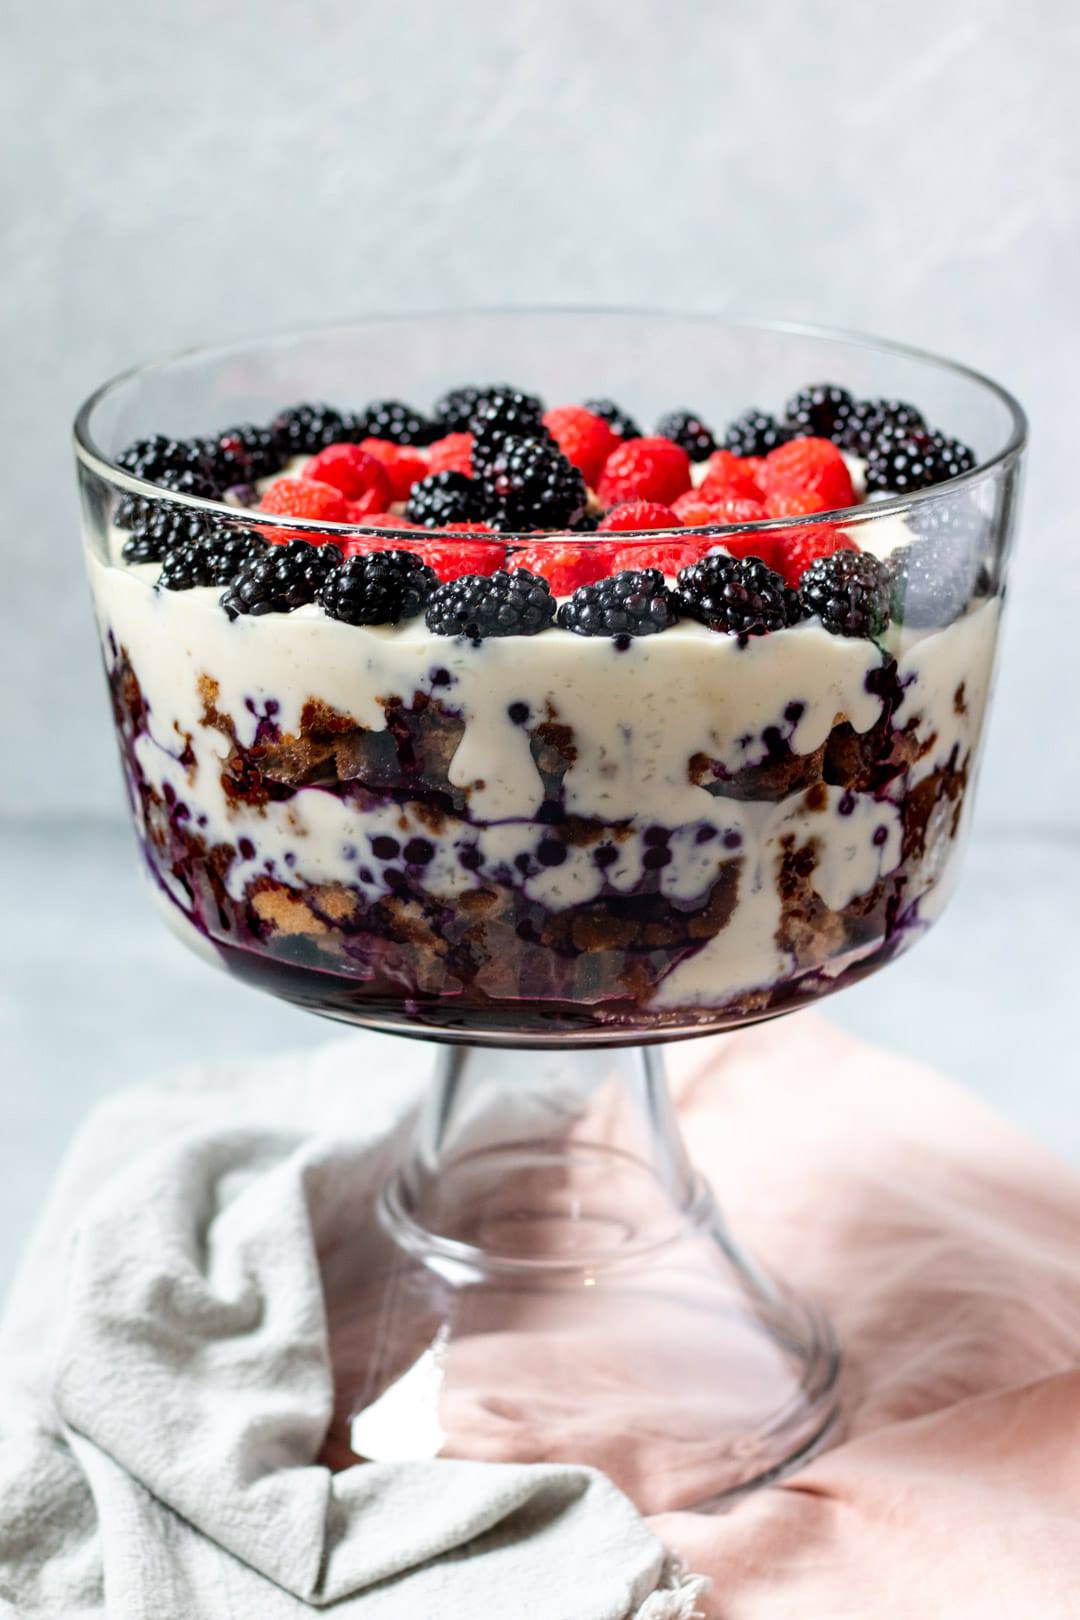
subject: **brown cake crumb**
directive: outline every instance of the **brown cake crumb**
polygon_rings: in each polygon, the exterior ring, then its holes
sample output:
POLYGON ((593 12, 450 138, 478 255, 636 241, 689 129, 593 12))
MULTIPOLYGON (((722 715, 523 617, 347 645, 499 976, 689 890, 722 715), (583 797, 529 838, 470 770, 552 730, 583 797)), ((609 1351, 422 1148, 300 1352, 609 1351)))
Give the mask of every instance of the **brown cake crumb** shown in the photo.
POLYGON ((358 895, 338 884, 317 886, 312 892, 315 905, 321 915, 332 922, 343 923, 355 920, 360 910, 358 895))
POLYGON ((251 895, 251 906, 259 919, 280 935, 327 935, 330 931, 328 924, 317 916, 307 903, 287 887, 266 879, 259 879, 261 887, 251 895))

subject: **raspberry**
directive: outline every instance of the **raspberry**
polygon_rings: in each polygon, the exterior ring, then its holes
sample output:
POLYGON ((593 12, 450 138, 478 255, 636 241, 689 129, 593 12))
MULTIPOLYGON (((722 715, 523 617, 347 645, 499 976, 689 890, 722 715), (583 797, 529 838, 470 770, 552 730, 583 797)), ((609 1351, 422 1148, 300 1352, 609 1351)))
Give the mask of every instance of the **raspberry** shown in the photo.
MULTIPOLYGON (((687 527, 725 528, 730 525, 759 522, 766 516, 765 509, 760 502, 743 497, 727 495, 704 502, 699 491, 690 491, 675 503, 675 510, 687 527)), ((770 533, 732 534, 717 533, 716 539, 730 555, 738 557, 753 555, 773 566, 773 538, 770 533)))
POLYGON ((522 567, 547 581, 555 596, 568 596, 581 585, 592 585, 612 571, 612 547, 600 543, 582 544, 559 541, 548 541, 535 544, 514 556, 514 565, 522 567))
POLYGON ((610 572, 649 569, 655 569, 672 578, 683 568, 697 561, 717 543, 716 537, 688 541, 669 540, 621 546, 611 558, 610 572))
POLYGON ((674 502, 672 510, 682 525, 689 527, 695 527, 713 524, 719 521, 714 514, 714 503, 702 498, 698 490, 691 490, 686 492, 674 502))
POLYGON ((440 582, 445 583, 470 575, 491 575, 501 568, 505 560, 505 547, 499 543, 468 540, 436 540, 410 542, 407 549, 414 549, 434 572, 440 582))
MULTIPOLYGON (((325 483, 299 478, 281 478, 271 484, 262 497, 259 508, 263 513, 329 522, 347 522, 350 516, 347 502, 339 490, 325 483)), ((287 531, 272 531, 266 538, 275 540, 291 538, 287 531)), ((313 535, 313 543, 321 543, 313 535)))
POLYGON ((350 503, 361 503, 365 510, 383 511, 392 499, 391 480, 380 461, 357 445, 343 444, 330 447, 316 455, 304 468, 303 481, 328 485, 337 490, 350 503))
POLYGON ((447 471, 454 471, 471 478, 473 471, 472 456, 473 436, 471 432, 463 431, 449 434, 433 443, 428 452, 428 471, 432 474, 447 471))
POLYGON ((765 497, 765 511, 768 516, 774 518, 788 518, 798 516, 808 516, 823 512, 827 509, 825 500, 820 494, 812 490, 784 492, 780 491, 765 497))
MULTIPOLYGON (((762 501, 739 495, 721 494, 714 497, 706 499, 710 515, 707 521, 712 524, 742 524, 761 521, 767 516, 762 501)), ((697 497, 701 498, 700 490, 697 497)))
POLYGON ((431 470, 425 456, 412 447, 397 445, 388 440, 370 437, 362 440, 359 448, 379 462, 388 477, 390 485, 390 497, 395 501, 406 501, 413 486, 431 470))
POLYGON ((564 456, 581 471, 589 487, 595 487, 608 456, 619 446, 619 438, 606 421, 583 406, 570 405, 548 410, 542 419, 564 456))
POLYGON ((655 501, 669 505, 691 486, 689 458, 685 450, 662 437, 644 437, 624 442, 606 460, 598 486, 599 499, 608 507, 623 501, 636 500, 655 501))
POLYGON ((759 560, 772 570, 778 571, 776 538, 770 533, 743 533, 716 533, 714 549, 721 547, 730 556, 737 559, 750 558, 759 560))
POLYGON ((726 450, 719 450, 710 457, 707 464, 706 475, 698 487, 697 493, 708 500, 717 495, 738 495, 757 500, 762 500, 762 489, 753 470, 748 466, 747 461, 726 450))
MULTIPOLYGON (((391 513, 381 512, 369 514, 365 513, 357 516, 355 521, 371 528, 415 531, 419 533, 423 532, 418 526, 401 517, 391 513)), ((366 553, 376 549, 385 549, 387 543, 384 539, 371 536, 355 536, 341 539, 338 543, 346 557, 366 553)))
POLYGON ((859 551, 859 547, 843 529, 831 524, 820 524, 783 531, 775 537, 771 564, 782 576, 789 587, 797 588, 807 568, 817 559, 831 555, 838 550, 859 551))
POLYGON ((612 508, 600 522, 598 532, 621 532, 677 528, 682 526, 681 521, 671 507, 654 501, 639 500, 622 503, 612 508))
POLYGON ((489 575, 464 575, 438 587, 429 600, 425 616, 427 627, 437 635, 464 636, 475 642, 494 636, 539 634, 551 624, 555 616, 556 604, 547 582, 519 567, 510 572, 499 570, 489 575))
POLYGON ((711 546, 721 546, 731 557, 758 557, 770 567, 776 565, 771 533, 754 531, 753 535, 733 535, 727 531, 732 523, 759 523, 767 515, 760 501, 751 501, 745 496, 723 496, 704 502, 698 489, 691 489, 675 503, 675 511, 688 528, 710 528, 717 534, 711 546))
POLYGON ((843 509, 856 503, 850 475, 839 449, 830 440, 814 437, 795 439, 773 451, 766 457, 765 486, 767 495, 811 491, 823 497, 826 510, 843 509))

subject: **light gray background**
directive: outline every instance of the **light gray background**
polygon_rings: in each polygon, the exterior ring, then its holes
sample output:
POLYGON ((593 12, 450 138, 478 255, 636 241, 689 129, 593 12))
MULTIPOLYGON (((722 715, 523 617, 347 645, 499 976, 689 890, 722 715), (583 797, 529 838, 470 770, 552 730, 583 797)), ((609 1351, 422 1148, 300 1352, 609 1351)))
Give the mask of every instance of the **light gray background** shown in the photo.
POLYGON ((316 1024, 219 981, 167 939, 137 891, 76 545, 67 424, 79 399, 108 374, 186 344, 371 310, 505 302, 639 303, 771 313, 864 328, 954 354, 1001 377, 1029 406, 1034 435, 1011 616, 966 885, 940 932, 903 965, 833 1004, 842 1021, 948 1065, 1065 1149, 1080 1151, 1069 1016, 1078 963, 1074 917, 1080 892, 1080 752, 1076 745, 1080 579, 1076 551, 1080 137, 1076 109, 1080 14, 1071 1, 905 4, 576 0, 435 3, 328 0, 308 9, 273 0, 187 0, 177 6, 8 0, 0 59, 0 107, 7 119, 0 228, 3 633, 0 640, 7 767, 0 780, 4 870, 3 1078, 0 1082, 0 1284, 61 1146, 94 1094, 180 1057, 320 1038, 316 1024))

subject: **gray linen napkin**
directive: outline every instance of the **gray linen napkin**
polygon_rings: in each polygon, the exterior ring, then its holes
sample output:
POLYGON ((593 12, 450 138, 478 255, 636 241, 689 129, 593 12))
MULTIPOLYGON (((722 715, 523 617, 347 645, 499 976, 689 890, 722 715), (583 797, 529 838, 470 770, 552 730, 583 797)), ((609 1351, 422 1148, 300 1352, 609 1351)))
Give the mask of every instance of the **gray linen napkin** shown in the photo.
POLYGON ((691 1620, 704 1583, 681 1572, 628 1501, 600 1473, 576 1467, 495 1465, 448 1460, 365 1464, 334 1475, 314 1463, 331 1413, 332 1394, 317 1253, 335 1240, 358 1242, 431 1060, 430 1049, 363 1034, 309 1054, 253 1064, 210 1065, 112 1099, 93 1114, 68 1157, 0 1323, 0 1615, 5 1620, 291 1620, 315 1606, 362 1620, 475 1620, 482 1616, 537 1620, 691 1620))

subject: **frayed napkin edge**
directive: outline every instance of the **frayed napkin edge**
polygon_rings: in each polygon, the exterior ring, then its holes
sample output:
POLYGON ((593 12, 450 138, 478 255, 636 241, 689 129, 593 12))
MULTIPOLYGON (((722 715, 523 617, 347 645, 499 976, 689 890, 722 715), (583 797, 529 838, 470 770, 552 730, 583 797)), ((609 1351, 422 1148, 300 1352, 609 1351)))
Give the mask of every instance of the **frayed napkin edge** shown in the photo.
POLYGON ((665 1561, 658 1586, 628 1620, 702 1620, 703 1611, 699 1608, 699 1601, 712 1583, 709 1578, 690 1572, 681 1558, 670 1553, 665 1561))

